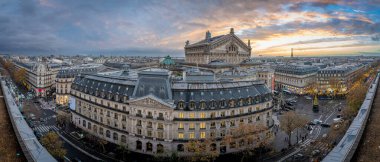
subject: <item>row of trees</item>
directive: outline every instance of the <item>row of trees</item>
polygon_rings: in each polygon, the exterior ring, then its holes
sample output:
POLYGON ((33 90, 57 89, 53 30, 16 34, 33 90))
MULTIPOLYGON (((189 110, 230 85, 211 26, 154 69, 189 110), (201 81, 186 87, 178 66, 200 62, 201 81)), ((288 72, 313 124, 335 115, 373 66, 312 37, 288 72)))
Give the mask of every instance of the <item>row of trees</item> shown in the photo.
POLYGON ((25 69, 24 68, 20 68, 16 70, 13 63, 10 61, 3 58, 2 59, 1 57, 0 62, 4 68, 5 69, 9 72, 11 76, 14 80, 17 83, 21 85, 25 85, 26 83, 26 73, 27 73, 25 69))

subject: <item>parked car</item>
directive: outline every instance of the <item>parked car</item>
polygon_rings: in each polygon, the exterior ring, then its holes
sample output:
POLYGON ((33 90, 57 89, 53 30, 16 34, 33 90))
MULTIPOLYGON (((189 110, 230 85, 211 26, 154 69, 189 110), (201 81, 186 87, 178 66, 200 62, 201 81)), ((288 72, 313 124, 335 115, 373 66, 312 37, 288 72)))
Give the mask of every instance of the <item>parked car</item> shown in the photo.
POLYGON ((343 119, 341 118, 334 118, 333 121, 335 123, 339 123, 343 122, 343 119))
POLYGON ((332 126, 327 123, 322 123, 321 126, 324 127, 328 128, 332 126))
POLYGON ((320 150, 313 150, 312 153, 313 156, 316 156, 320 154, 320 150))
POLYGON ((321 124, 322 122, 322 121, 318 119, 314 119, 312 122, 315 124, 321 124))
POLYGON ((307 100, 311 100, 312 98, 308 96, 306 96, 305 97, 307 100))

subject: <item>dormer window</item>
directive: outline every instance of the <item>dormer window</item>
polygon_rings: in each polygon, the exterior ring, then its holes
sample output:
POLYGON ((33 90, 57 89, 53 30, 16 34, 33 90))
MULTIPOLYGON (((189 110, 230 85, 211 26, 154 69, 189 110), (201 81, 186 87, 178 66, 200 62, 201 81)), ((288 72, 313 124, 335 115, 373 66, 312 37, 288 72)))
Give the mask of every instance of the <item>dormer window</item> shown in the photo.
POLYGON ((184 102, 182 101, 181 100, 178 104, 178 108, 181 109, 185 108, 184 107, 184 102))
POLYGON ((205 101, 201 101, 200 103, 200 107, 201 109, 205 109, 206 107, 206 105, 205 101))
POLYGON ((243 106, 244 105, 244 101, 245 100, 241 99, 239 101, 239 106, 243 106))
POLYGON ((195 107, 195 102, 193 101, 191 101, 189 105, 190 110, 191 109, 194 109, 195 107))

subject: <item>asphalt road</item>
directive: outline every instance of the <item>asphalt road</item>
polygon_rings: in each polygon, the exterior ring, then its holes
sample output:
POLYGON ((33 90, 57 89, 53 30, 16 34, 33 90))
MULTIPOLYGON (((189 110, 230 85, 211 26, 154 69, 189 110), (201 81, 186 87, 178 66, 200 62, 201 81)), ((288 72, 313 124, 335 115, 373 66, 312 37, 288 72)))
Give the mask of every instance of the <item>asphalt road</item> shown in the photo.
MULTIPOLYGON (((333 120, 340 113, 338 109, 343 109, 347 106, 345 100, 319 100, 319 112, 313 112, 312 107, 312 100, 307 99, 302 96, 290 96, 292 95, 284 97, 287 99, 293 99, 297 101, 294 106, 296 114, 302 115, 303 116, 311 121, 315 119, 319 119, 324 123, 330 124, 332 126, 330 128, 322 127, 319 125, 312 126, 312 130, 308 131, 305 129, 299 129, 298 134, 302 136, 306 136, 306 139, 304 141, 300 141, 300 145, 304 147, 308 147, 312 141, 317 140, 315 139, 321 138, 328 133, 333 126, 333 120)), ((277 134, 274 145, 277 151, 279 151, 287 147, 287 141, 284 141, 284 138, 288 136, 283 132, 279 131, 277 134)), ((292 135, 292 143, 296 143, 297 139, 296 136, 297 132, 295 130, 292 135)), ((281 160, 285 160, 293 154, 288 155, 281 160)), ((295 149, 294 154, 300 151, 302 149, 295 149)), ((278 117, 280 120, 282 115, 278 115, 278 117)))

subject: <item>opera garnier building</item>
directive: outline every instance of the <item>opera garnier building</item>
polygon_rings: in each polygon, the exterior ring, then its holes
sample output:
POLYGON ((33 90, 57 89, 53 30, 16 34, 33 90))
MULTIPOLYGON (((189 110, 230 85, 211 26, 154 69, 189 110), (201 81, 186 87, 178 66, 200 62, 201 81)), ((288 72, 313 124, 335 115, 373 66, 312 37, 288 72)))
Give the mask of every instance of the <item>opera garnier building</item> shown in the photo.
MULTIPOLYGON (((115 144, 126 146, 131 151, 147 154, 155 154, 169 155, 175 151, 179 155, 191 155, 194 150, 186 147, 190 141, 209 141, 207 148, 220 154, 236 152, 253 145, 257 145, 261 139, 273 137, 270 129, 273 125, 272 114, 272 97, 270 91, 263 82, 255 81, 223 81, 187 79, 174 79, 170 71, 163 69, 148 69, 134 73, 126 71, 104 74, 100 73, 94 74, 78 75, 73 82, 71 91, 70 106, 72 114, 72 122, 84 131, 115 144), (243 131, 245 134, 235 135, 237 129, 246 126, 243 131), (261 130, 246 132, 253 126, 261 130), (233 137, 228 140, 224 137, 233 137)), ((196 75, 195 77, 203 78, 202 76, 196 75)))

